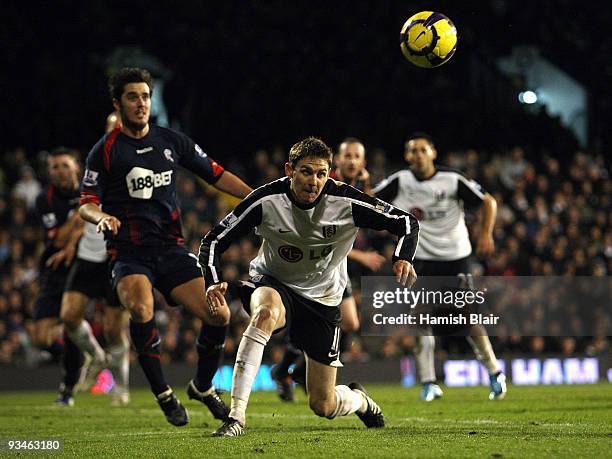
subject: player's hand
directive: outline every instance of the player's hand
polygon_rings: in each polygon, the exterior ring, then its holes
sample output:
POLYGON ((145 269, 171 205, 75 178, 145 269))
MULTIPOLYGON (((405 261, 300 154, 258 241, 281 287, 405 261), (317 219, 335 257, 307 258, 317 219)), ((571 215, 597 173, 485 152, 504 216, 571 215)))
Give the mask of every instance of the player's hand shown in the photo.
POLYGON ((407 286, 412 287, 416 281, 417 275, 412 264, 405 260, 397 260, 393 265, 393 272, 395 273, 397 282, 404 286, 409 285, 407 286))
POLYGON ((359 261, 364 266, 370 270, 374 272, 378 271, 386 261, 385 257, 374 251, 368 251, 363 253, 359 261))
POLYGON ((110 231, 113 235, 117 235, 118 231, 121 226, 121 222, 117 218, 113 216, 107 215, 99 220, 98 224, 96 226, 96 230, 98 233, 103 232, 110 231))
POLYGON ((360 180, 364 182, 368 182, 370 179, 370 175, 367 169, 363 167, 357 177, 359 181, 360 180))
POLYGON ((63 262, 65 262, 67 256, 66 252, 62 249, 49 257, 46 262, 46 266, 52 270, 56 270, 60 265, 63 262))
POLYGON ((220 308, 227 307, 227 303, 225 299, 224 295, 228 287, 227 281, 222 283, 211 285, 206 291, 206 300, 209 307, 210 314, 214 316, 220 308))
POLYGON ((477 244, 477 249, 476 254, 481 257, 486 256, 493 254, 495 248, 495 244, 492 235, 488 234, 484 234, 479 237, 477 244))
POLYGON ((71 265, 75 257, 76 253, 76 245, 72 244, 69 244, 62 250, 65 254, 64 265, 67 267, 71 265))

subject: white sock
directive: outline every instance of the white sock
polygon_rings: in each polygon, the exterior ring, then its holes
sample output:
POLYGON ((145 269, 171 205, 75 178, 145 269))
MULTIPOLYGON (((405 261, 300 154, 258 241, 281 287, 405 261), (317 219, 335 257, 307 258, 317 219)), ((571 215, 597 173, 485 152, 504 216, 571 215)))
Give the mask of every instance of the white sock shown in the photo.
POLYGON ((416 336, 415 360, 418 377, 421 383, 430 382, 435 382, 436 380, 434 361, 435 341, 435 336, 416 336))
POLYGON ((345 385, 335 385, 336 407, 333 413, 327 418, 332 419, 338 416, 345 416, 357 412, 363 413, 367 408, 367 402, 365 398, 361 393, 354 391, 345 385))
POLYGON ((490 374, 494 374, 501 371, 498 361, 493 350, 488 336, 470 336, 466 337, 474 352, 477 358, 485 367, 490 374))
POLYGON ((246 410, 253 383, 260 366, 265 346, 270 338, 270 335, 250 324, 245 331, 239 345, 234 368, 232 381, 230 417, 239 421, 244 425, 246 420, 246 410))
POLYGON ((68 327, 64 327, 69 337, 80 350, 87 353, 97 360, 105 360, 105 353, 93 334, 90 324, 84 319, 75 330, 69 330, 68 327))
POLYGON ((115 379, 115 384, 123 390, 127 390, 129 385, 129 343, 124 336, 121 343, 113 346, 108 349, 111 357, 110 365, 109 365, 115 379))

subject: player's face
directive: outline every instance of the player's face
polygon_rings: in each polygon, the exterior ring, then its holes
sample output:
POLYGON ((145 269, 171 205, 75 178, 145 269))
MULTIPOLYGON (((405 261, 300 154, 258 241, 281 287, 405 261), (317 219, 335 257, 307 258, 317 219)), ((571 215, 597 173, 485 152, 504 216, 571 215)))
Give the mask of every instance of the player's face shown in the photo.
POLYGON ((119 101, 115 100, 113 102, 114 108, 120 112, 122 124, 128 128, 135 131, 142 131, 148 124, 149 120, 151 103, 150 90, 148 84, 142 82, 140 83, 129 83, 124 86, 124 90, 119 101))
POLYGON ((285 168, 286 175, 291 178, 291 189, 298 202, 305 204, 313 203, 321 193, 329 175, 329 162, 323 158, 306 157, 299 160, 294 168, 287 162, 285 168))
POLYGON ((73 157, 69 155, 60 155, 56 156, 50 156, 48 159, 48 173, 51 183, 56 187, 60 189, 73 189, 78 183, 78 165, 73 157))
POLYGON ((412 139, 405 144, 405 148, 404 157, 407 162, 410 163, 412 169, 418 173, 423 173, 429 171, 432 167, 437 154, 435 148, 431 145, 427 139, 416 138, 418 139, 412 139))
POLYGON ((344 142, 340 146, 338 154, 337 154, 335 163, 343 179, 353 179, 358 176, 365 167, 365 149, 363 145, 357 142, 349 143, 344 142))

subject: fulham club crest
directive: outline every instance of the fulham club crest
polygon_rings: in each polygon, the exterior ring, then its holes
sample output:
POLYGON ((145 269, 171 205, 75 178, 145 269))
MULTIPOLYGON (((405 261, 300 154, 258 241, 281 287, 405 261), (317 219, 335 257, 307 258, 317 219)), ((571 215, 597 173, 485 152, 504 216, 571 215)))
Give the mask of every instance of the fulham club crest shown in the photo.
POLYGON ((322 233, 324 238, 330 238, 334 236, 336 234, 337 230, 337 225, 328 225, 322 227, 322 233))

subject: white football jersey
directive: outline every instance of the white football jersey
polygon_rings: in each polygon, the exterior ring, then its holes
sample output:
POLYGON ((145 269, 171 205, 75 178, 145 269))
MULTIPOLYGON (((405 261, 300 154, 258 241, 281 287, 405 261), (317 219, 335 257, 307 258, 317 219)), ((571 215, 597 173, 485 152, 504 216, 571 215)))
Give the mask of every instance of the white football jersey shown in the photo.
POLYGON ((415 258, 421 260, 451 261, 470 256, 472 249, 464 217, 464 205, 473 206, 481 205, 485 193, 478 183, 465 177, 459 172, 443 167, 437 167, 435 174, 427 180, 418 180, 410 170, 401 170, 379 183, 374 189, 376 196, 414 215, 419 221, 421 229, 415 258))
POLYGON ((77 251, 77 258, 96 263, 105 262, 107 259, 107 255, 106 246, 103 233, 98 233, 96 230, 96 225, 85 221, 84 233, 79 241, 77 251))
POLYGON ((222 281, 221 270, 219 263, 220 254, 235 240, 247 234, 254 228, 263 240, 258 255, 250 264, 250 277, 256 279, 258 275, 270 276, 292 289, 299 295, 328 306, 339 306, 348 280, 346 261, 359 227, 388 231, 400 237, 392 260, 403 259, 412 262, 418 238, 418 222, 414 217, 388 204, 369 196, 346 184, 329 179, 317 201, 306 206, 296 202, 290 190, 290 179, 284 178, 258 188, 246 197, 228 216, 205 236, 201 244, 199 257, 208 286, 222 281))

